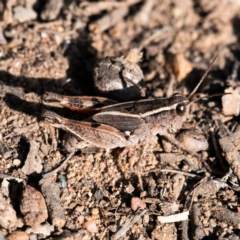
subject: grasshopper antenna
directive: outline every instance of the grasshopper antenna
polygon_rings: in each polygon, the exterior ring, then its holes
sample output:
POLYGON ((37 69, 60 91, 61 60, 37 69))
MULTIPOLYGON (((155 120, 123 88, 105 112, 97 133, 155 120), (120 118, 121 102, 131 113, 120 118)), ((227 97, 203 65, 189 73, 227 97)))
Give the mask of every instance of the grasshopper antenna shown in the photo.
POLYGON ((215 56, 211 62, 209 66, 202 77, 197 85, 194 89, 190 94, 188 98, 188 99, 192 99, 191 98, 195 93, 199 87, 202 83, 206 76, 210 70, 216 59, 219 55, 219 53, 215 55, 215 56))
POLYGON ((227 95, 231 94, 233 93, 219 93, 217 94, 210 95, 208 96, 200 97, 196 99, 189 102, 190 103, 194 103, 198 101, 203 99, 207 99, 215 97, 227 95))

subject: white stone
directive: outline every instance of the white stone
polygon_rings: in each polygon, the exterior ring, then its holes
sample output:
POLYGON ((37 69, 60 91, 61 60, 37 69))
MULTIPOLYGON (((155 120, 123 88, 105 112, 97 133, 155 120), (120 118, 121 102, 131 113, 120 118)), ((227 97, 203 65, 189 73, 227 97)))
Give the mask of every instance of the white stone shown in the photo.
POLYGON ((36 19, 37 15, 37 14, 34 10, 22 7, 23 6, 16 6, 13 10, 14 13, 13 18, 17 20, 21 23, 35 19, 36 19))

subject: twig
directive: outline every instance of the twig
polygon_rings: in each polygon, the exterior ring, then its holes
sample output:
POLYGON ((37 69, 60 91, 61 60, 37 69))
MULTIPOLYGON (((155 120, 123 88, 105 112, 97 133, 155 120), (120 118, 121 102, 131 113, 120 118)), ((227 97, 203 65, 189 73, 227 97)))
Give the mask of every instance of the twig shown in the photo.
POLYGON ((234 212, 223 207, 218 207, 218 208, 211 211, 213 218, 217 219, 217 220, 226 222, 228 225, 233 227, 239 229, 240 223, 239 213, 238 212, 234 212))
POLYGON ((173 28, 170 26, 166 26, 160 29, 155 30, 150 36, 143 39, 138 48, 139 50, 140 51, 148 45, 153 41, 158 38, 159 38, 159 41, 168 38, 165 36, 168 36, 173 33, 173 28))
POLYGON ((21 182, 25 180, 23 179, 14 177, 10 175, 5 174, 1 174, 0 172, 0 179, 13 180, 17 180, 15 181, 21 182))
POLYGON ((207 162, 203 159, 202 161, 201 161, 205 168, 210 174, 215 174, 213 175, 220 176, 221 177, 225 175, 223 172, 220 172, 216 170, 211 169, 211 168, 207 162))
POLYGON ((201 220, 200 222, 200 218, 201 214, 197 203, 196 202, 193 206, 192 211, 192 227, 193 231, 192 233, 192 237, 198 239, 202 239, 206 236, 203 230, 203 226, 201 220))
POLYGON ((97 34, 105 31, 116 24, 119 21, 124 17, 126 16, 128 12, 128 8, 124 7, 125 8, 121 8, 114 10, 111 12, 105 15, 101 18, 97 20, 89 25, 89 30, 94 33, 97 34))
POLYGON ((45 32, 45 33, 54 35, 67 36, 72 35, 76 33, 76 30, 75 29, 73 30, 66 31, 60 32, 56 30, 44 28, 40 29, 38 29, 38 32, 45 32))
POLYGON ((143 186, 142 177, 141 172, 141 168, 138 163, 137 168, 137 170, 136 171, 139 183, 140 187, 140 190, 143 191, 144 191, 143 186))
POLYGON ((188 220, 189 212, 190 211, 186 211, 181 213, 171 215, 169 216, 158 216, 157 218, 159 222, 164 223, 171 223, 175 222, 184 221, 188 220))
POLYGON ((149 19, 152 9, 154 5, 155 0, 149 0, 145 1, 140 10, 135 16, 134 18, 134 22, 138 23, 136 24, 141 24, 143 26, 147 25, 149 23, 149 19))
POLYGON ((188 220, 186 221, 182 221, 181 224, 181 239, 184 240, 189 240, 188 235, 188 225, 189 221, 188 220))
POLYGON ((55 174, 61 170, 73 156, 75 153, 75 151, 71 151, 68 156, 62 163, 61 165, 52 171, 49 172, 42 175, 43 178, 47 178, 55 174))
POLYGON ((100 240, 103 240, 108 230, 108 228, 107 229, 106 227, 101 235, 100 240))
POLYGON ((189 173, 177 170, 169 169, 161 169, 160 172, 168 172, 180 174, 185 175, 191 177, 195 177, 202 178, 202 177, 196 174, 189 173))
POLYGON ((97 14, 102 11, 107 10, 111 10, 115 8, 121 8, 130 6, 138 3, 142 1, 143 0, 129 0, 125 1, 118 2, 114 1, 104 1, 94 2, 84 1, 80 3, 79 7, 84 11, 84 15, 90 16, 91 15, 97 14))
POLYGON ((115 234, 111 237, 111 240, 116 240, 124 236, 129 229, 148 211, 146 208, 145 210, 144 210, 140 213, 136 215, 131 219, 125 223, 123 227, 115 234))
POLYGON ((45 199, 48 209, 49 215, 53 225, 59 229, 59 230, 65 225, 66 221, 66 220, 63 209, 60 202, 60 189, 57 183, 52 180, 54 179, 50 178, 42 178, 39 183, 41 188, 41 191, 45 199))
POLYGON ((157 158, 160 160, 161 164, 166 163, 177 163, 187 158, 186 157, 186 156, 182 154, 170 153, 159 153, 158 155, 157 153, 157 158))
POLYGON ((225 172, 228 172, 228 167, 224 164, 224 160, 221 153, 220 153, 217 143, 216 138, 214 134, 214 132, 212 128, 210 128, 210 132, 212 143, 216 153, 218 159, 222 167, 225 172))
MULTIPOLYGON (((50 132, 50 136, 52 140, 51 149, 51 151, 56 151, 58 143, 57 142, 57 137, 55 133, 55 128, 49 125, 48 127, 49 127, 50 132)), ((58 130, 57 133, 58 135, 58 130)))

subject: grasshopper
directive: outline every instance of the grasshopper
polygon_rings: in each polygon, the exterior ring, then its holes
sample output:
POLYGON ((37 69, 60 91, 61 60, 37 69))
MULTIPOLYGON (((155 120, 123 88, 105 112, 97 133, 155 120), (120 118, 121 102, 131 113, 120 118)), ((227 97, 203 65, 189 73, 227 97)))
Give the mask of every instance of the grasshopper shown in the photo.
POLYGON ((117 103, 110 99, 99 97, 90 97, 82 96, 76 97, 59 95, 51 93, 45 93, 43 96, 43 104, 57 107, 63 107, 79 111, 85 110, 92 111, 92 116, 85 121, 77 121, 64 118, 51 111, 45 111, 42 116, 44 122, 50 125, 64 130, 71 133, 78 138, 98 147, 108 149, 130 147, 140 143, 144 145, 154 136, 158 134, 166 138, 172 143, 178 147, 183 148, 182 144, 176 140, 173 134, 183 128, 186 121, 189 116, 189 107, 192 102, 191 99, 206 76, 218 55, 216 55, 201 79, 190 95, 186 97, 178 93, 168 98, 147 99, 122 103, 117 103))

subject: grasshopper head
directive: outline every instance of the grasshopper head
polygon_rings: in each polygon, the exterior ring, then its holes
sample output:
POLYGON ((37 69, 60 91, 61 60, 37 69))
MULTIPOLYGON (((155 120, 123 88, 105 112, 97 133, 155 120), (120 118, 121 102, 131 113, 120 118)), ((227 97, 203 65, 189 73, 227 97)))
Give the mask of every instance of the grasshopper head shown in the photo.
POLYGON ((171 98, 173 103, 172 102, 173 110, 175 107, 176 114, 179 116, 183 116, 187 114, 188 114, 189 110, 189 103, 190 103, 189 99, 185 97, 178 93, 174 94, 171 98))
MULTIPOLYGON (((173 131, 176 131, 182 128, 183 123, 186 121, 189 115, 189 112, 190 102, 188 98, 178 93, 177 93, 173 95, 173 96, 169 98, 169 108, 171 109, 170 112, 170 116, 172 116, 172 122, 171 127, 173 131)), ((171 117, 170 118, 171 120, 171 117)))
POLYGON ((184 96, 178 93, 177 93, 172 96, 168 98, 161 99, 159 106, 157 101, 153 102, 153 106, 155 106, 154 110, 148 111, 141 115, 144 116, 146 121, 150 127, 151 130, 154 135, 158 134, 162 135, 166 135, 168 133, 172 133, 176 132, 182 128, 182 126, 187 119, 189 115, 189 104, 190 102, 187 97, 184 96))

